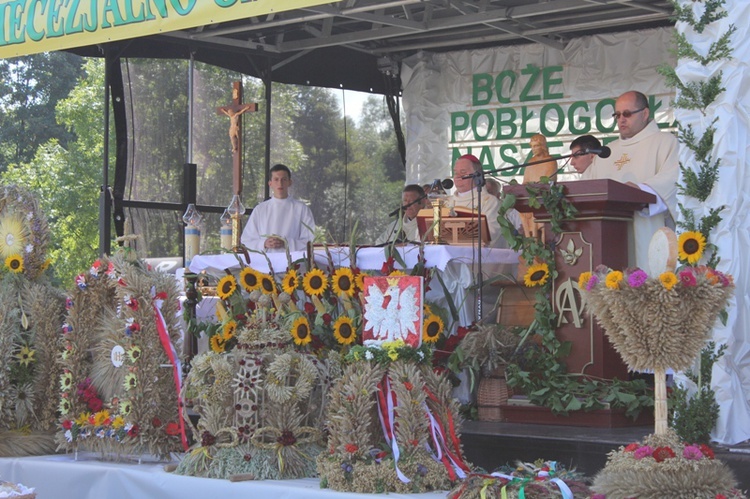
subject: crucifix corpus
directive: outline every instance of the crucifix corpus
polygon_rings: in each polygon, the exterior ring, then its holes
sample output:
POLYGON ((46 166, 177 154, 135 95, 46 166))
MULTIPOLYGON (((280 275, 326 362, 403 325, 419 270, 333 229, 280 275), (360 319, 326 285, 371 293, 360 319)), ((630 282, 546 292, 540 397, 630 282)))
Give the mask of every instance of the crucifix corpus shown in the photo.
POLYGON ((242 121, 241 116, 247 112, 256 112, 258 108, 257 103, 242 103, 243 98, 242 85, 241 81, 233 81, 232 102, 230 105, 217 108, 217 113, 225 115, 230 118, 230 123, 229 134, 232 146, 233 160, 233 194, 240 195, 242 190, 242 121))

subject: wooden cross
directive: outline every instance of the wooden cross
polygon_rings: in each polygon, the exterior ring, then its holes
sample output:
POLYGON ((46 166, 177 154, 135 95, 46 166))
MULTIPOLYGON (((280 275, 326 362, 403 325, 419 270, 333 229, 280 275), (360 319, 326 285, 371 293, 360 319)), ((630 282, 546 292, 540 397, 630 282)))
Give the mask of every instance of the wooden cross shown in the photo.
POLYGON ((257 103, 242 103, 242 81, 233 81, 232 100, 232 104, 228 106, 224 106, 217 108, 217 113, 225 115, 230 118, 230 125, 229 134, 232 146, 233 160, 233 194, 240 195, 242 190, 242 123, 241 116, 246 112, 256 112, 258 108, 257 103))

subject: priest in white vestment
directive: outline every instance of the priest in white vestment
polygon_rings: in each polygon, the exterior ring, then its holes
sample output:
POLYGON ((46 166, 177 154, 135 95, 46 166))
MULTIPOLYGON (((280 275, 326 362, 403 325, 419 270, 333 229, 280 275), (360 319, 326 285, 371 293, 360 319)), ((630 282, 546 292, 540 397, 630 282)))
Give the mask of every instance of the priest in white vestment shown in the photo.
POLYGON ((305 250, 307 243, 314 240, 315 223, 310 207, 289 195, 289 189, 292 184, 291 171, 285 165, 277 164, 270 169, 271 178, 269 183, 273 196, 269 199, 258 204, 252 211, 241 237, 241 241, 247 248, 259 251, 284 251, 287 244, 289 251, 305 250))
POLYGON ((405 186, 402 192, 402 209, 396 219, 388 225, 388 226, 378 238, 374 244, 381 245, 394 241, 409 242, 420 242, 420 236, 417 221, 418 212, 425 207, 425 203, 426 195, 423 188, 416 184, 410 184, 405 186))
POLYGON ((607 158, 597 158, 588 170, 590 178, 599 179, 607 178, 619 181, 653 194, 657 196, 657 202, 634 214, 633 233, 631 240, 631 264, 648 269, 648 248, 652 235, 661 227, 666 225, 673 227, 676 216, 676 184, 679 172, 678 141, 673 134, 660 131, 657 124, 651 118, 647 97, 639 92, 632 91, 622 94, 616 101, 614 115, 621 138, 609 144, 612 154, 607 158))
MULTIPOLYGON (((447 207, 462 207, 476 210, 478 205, 478 197, 475 188, 474 178, 462 178, 480 171, 482 167, 480 162, 475 156, 468 154, 460 157, 455 163, 453 175, 455 190, 448 200, 447 207)), ((481 211, 486 217, 490 241, 489 246, 496 248, 507 248, 508 244, 502 236, 498 220, 500 204, 500 200, 483 188, 481 200, 481 211)), ((515 209, 511 209, 505 216, 517 229, 521 224, 519 214, 515 209)))

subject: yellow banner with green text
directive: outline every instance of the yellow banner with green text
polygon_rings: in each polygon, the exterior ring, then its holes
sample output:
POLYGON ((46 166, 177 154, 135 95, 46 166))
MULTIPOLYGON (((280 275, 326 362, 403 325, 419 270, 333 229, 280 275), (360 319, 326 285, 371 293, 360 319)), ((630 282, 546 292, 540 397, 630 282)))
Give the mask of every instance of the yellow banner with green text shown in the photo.
POLYGON ((167 32, 324 4, 335 3, 341 0, 106 0, 0 0, 0 58, 8 58, 138 37, 167 32))

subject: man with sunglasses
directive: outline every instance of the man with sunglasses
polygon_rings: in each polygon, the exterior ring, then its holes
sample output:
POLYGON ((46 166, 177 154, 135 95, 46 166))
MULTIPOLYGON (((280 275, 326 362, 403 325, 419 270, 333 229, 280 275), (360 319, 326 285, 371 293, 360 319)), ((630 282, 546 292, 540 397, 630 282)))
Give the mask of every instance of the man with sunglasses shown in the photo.
POLYGON ((621 138, 610 143, 611 155, 607 158, 597 158, 589 169, 592 179, 610 178, 656 195, 658 201, 635 215, 633 223, 634 238, 630 238, 631 262, 644 269, 648 269, 648 245, 654 232, 665 225, 673 227, 676 213, 676 184, 678 177, 679 167, 677 138, 671 133, 661 131, 651 115, 647 98, 642 92, 630 91, 621 95, 616 101, 614 115, 621 138))

